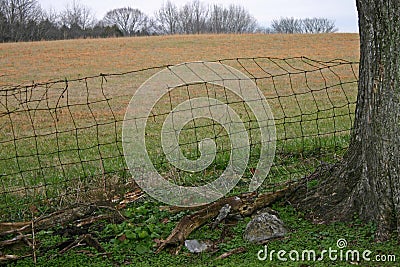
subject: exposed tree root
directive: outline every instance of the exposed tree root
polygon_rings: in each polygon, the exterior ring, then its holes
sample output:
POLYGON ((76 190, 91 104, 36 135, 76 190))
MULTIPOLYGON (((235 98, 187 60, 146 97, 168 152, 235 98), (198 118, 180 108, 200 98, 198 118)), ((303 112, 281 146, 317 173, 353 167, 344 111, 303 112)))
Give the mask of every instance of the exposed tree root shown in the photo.
POLYGON ((340 212, 338 212, 339 204, 344 201, 344 196, 348 195, 354 185, 346 184, 343 178, 342 168, 339 163, 335 165, 326 165, 320 168, 305 180, 301 183, 299 183, 295 191, 288 197, 287 201, 295 208, 306 212, 307 216, 308 217, 319 223, 327 223, 342 220, 348 217, 348 210, 344 207, 340 207, 340 212), (309 181, 314 181, 314 183, 310 185, 309 181))
POLYGON ((293 207, 306 213, 308 218, 312 219, 316 223, 326 223, 351 221, 356 217, 366 222, 374 222, 377 226, 377 231, 374 238, 377 242, 389 240, 395 231, 400 239, 400 222, 396 219, 399 215, 392 207, 391 201, 395 202, 394 196, 387 196, 372 183, 368 182, 368 177, 359 166, 354 168, 349 171, 348 162, 343 161, 326 168, 321 168, 309 178, 318 181, 311 188, 304 180, 287 200, 293 207))

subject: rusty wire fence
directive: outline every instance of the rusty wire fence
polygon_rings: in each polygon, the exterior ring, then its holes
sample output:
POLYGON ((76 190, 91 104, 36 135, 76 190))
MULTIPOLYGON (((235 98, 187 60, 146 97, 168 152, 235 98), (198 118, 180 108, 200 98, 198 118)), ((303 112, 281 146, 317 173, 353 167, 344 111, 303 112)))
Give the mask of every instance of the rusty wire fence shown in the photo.
MULTIPOLYGON (((105 74, 73 80, 68 80, 22 86, 0 88, 0 221, 24 221, 63 208, 82 203, 104 202, 119 203, 126 193, 139 190, 127 167, 122 142, 122 128, 128 104, 140 85, 159 71, 170 70, 170 65, 117 74, 105 74)), ((358 63, 339 60, 324 62, 301 57, 283 59, 263 57, 220 60, 216 62, 235 68, 251 79, 263 93, 273 114, 276 128, 276 155, 269 174, 259 190, 272 190, 283 183, 293 181, 311 173, 322 162, 330 162, 338 160, 347 148, 354 115, 358 77, 358 63)), ((161 146, 160 131, 169 114, 181 103, 199 97, 213 98, 231 107, 239 116, 248 134, 250 151, 248 164, 241 180, 231 193, 242 193, 257 169, 261 151, 259 122, 245 101, 220 84, 205 82, 184 84, 170 88, 155 104, 146 120, 146 149, 156 169, 163 177, 183 186, 198 186, 211 181, 221 175, 229 162, 230 150, 230 135, 214 120, 198 118, 188 122, 179 132, 179 148, 188 159, 195 160, 200 158, 199 143, 206 138, 214 140, 216 147, 216 157, 208 167, 197 173, 180 170, 170 163, 161 146)))

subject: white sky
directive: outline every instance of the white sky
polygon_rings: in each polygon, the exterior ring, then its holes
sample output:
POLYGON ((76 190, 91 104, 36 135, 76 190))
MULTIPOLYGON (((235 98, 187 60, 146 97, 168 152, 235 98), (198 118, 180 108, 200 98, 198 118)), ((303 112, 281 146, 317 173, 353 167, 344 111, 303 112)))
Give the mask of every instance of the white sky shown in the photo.
MULTIPOLYGON (((358 21, 355 0, 201 0, 201 2, 213 4, 221 4, 227 6, 232 3, 244 6, 258 21, 262 26, 269 26, 271 21, 283 17, 293 17, 297 18, 316 17, 322 17, 335 20, 336 25, 341 32, 358 32, 358 21)), ((117 8, 126 7, 138 8, 145 13, 152 16, 156 10, 160 8, 165 0, 143 0, 139 1, 127 0, 77 0, 75 1, 90 8, 95 13, 97 18, 100 19, 105 15, 107 11, 117 8)), ((52 8, 58 11, 62 10, 66 7, 68 3, 72 3, 73 0, 37 0, 46 11, 52 8)), ((172 0, 178 7, 192 0, 172 0)))

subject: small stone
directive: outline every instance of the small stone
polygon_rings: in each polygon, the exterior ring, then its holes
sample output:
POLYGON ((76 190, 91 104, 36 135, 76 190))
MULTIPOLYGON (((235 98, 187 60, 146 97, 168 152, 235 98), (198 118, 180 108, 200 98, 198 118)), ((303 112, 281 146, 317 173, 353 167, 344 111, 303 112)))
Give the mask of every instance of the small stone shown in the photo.
POLYGON ((201 253, 207 251, 210 247, 211 246, 209 242, 200 242, 197 240, 186 240, 185 243, 186 248, 192 253, 201 253))
POLYGON ((263 212, 258 215, 251 221, 249 223, 246 228, 244 235, 244 239, 249 242, 254 243, 262 243, 266 241, 271 239, 283 237, 286 235, 287 231, 282 221, 275 215, 268 212, 263 212))

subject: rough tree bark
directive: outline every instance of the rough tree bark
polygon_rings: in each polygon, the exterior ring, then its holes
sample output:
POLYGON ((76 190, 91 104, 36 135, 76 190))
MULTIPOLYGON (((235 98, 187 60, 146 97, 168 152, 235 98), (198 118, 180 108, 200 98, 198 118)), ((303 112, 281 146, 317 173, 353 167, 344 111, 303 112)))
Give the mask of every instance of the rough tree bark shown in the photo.
POLYGON ((306 186, 300 189, 292 200, 294 204, 301 208, 311 211, 314 217, 323 221, 342 221, 352 219, 356 215, 362 220, 375 222, 378 227, 376 240, 387 240, 394 231, 400 232, 400 102, 400 0, 356 0, 359 16, 361 52, 358 95, 354 128, 349 148, 342 162, 334 166, 330 170, 320 174, 320 185, 316 188, 307 190, 306 186))

